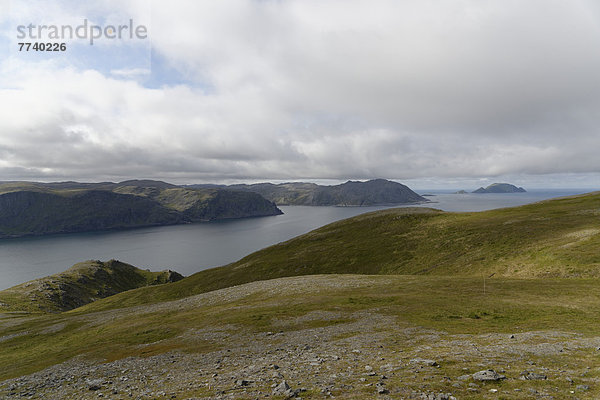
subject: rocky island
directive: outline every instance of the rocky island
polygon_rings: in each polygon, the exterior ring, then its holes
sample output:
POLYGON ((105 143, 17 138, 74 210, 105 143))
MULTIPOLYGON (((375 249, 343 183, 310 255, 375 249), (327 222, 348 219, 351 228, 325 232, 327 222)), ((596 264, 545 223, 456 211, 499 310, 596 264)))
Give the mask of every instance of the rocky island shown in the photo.
POLYGON ((480 194, 485 193, 522 193, 527 191, 523 188, 511 184, 505 183, 495 183, 490 185, 485 188, 481 187, 471 193, 476 193, 480 194))

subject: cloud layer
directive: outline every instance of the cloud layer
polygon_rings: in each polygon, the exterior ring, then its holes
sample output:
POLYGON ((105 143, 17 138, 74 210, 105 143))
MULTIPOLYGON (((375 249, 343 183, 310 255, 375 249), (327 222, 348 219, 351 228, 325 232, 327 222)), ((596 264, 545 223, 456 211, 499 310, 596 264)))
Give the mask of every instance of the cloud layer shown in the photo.
MULTIPOLYGON (((140 69, 103 70, 102 66, 85 67, 85 59, 32 61, 15 54, 0 63, 0 173, 4 179, 113 179, 147 177, 181 181, 264 179, 335 179, 385 177, 400 179, 437 178, 472 178, 509 175, 586 174, 595 178, 600 171, 600 73, 600 8, 592 1, 476 1, 262 0, 180 1, 152 2, 150 26, 153 56, 152 80, 140 69)), ((148 15, 147 2, 98 2, 93 9, 71 8, 63 1, 55 18, 73 21, 83 15, 99 19, 109 11, 122 16, 148 15)))

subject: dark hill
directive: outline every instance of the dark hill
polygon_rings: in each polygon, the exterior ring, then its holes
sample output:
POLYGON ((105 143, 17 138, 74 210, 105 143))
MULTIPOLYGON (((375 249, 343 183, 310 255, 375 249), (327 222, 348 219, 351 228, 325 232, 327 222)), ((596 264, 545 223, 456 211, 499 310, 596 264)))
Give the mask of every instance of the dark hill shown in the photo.
POLYGON ((20 191, 7 193, 0 195, 0 237, 27 235, 37 235, 49 233, 62 233, 127 228, 141 226, 172 224, 183 222, 184 218, 175 211, 170 210, 147 198, 99 190, 90 190, 63 194, 28 191, 20 191))
POLYGON ((42 234, 79 232, 196 222, 226 219, 275 215, 281 214, 280 210, 271 202, 254 193, 239 191, 216 189, 192 189, 179 187, 162 182, 148 181, 128 181, 120 183, 82 184, 70 182, 54 184, 15 182, 0 185, 0 238, 42 234))
POLYGON ((413 204, 429 201, 416 193, 406 186, 399 183, 383 179, 376 179, 364 182, 350 181, 340 185, 326 186, 309 183, 288 183, 278 184, 264 183, 249 185, 231 185, 231 189, 251 191, 258 193, 267 199, 274 202, 278 205, 339 206, 364 206, 398 204, 413 204))

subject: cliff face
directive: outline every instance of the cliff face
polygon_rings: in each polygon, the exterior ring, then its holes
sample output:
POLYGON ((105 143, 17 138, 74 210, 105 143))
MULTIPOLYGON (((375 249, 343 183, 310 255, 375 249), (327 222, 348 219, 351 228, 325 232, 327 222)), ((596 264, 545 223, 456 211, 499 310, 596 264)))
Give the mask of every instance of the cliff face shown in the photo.
POLYGON ((240 190, 245 190, 258 193, 267 199, 274 202, 278 205, 340 206, 364 206, 398 204, 411 204, 429 201, 402 184, 384 179, 376 179, 364 182, 350 181, 340 185, 325 186, 308 183, 288 183, 276 185, 272 184, 236 185, 231 187, 240 190))
POLYGON ((7 193, 0 195, 0 237, 25 235, 29 234, 36 235, 50 233, 64 233, 90 231, 154 225, 175 224, 183 221, 183 217, 176 212, 168 209, 149 199, 137 196, 124 195, 107 191, 93 190, 67 195, 27 191, 22 191, 7 193))
POLYGON ((184 223, 223 219, 276 215, 281 214, 280 210, 272 203, 254 193, 214 189, 194 190, 172 186, 164 187, 149 187, 137 185, 116 186, 109 189, 57 189, 31 186, 4 191, 0 184, 0 238, 55 233, 68 233, 184 223))

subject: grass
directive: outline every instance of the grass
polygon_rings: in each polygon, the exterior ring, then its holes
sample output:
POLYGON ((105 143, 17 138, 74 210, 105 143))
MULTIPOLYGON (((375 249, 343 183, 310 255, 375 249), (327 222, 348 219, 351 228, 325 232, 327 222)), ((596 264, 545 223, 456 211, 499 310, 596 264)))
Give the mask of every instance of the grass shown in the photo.
POLYGON ((173 275, 168 271, 153 272, 136 268, 130 265, 114 260, 104 262, 91 260, 79 263, 64 272, 18 285, 0 292, 0 312, 15 311, 42 312, 55 312, 69 310, 104 297, 139 287, 166 283, 171 279, 179 279, 179 275, 173 275))
MULTIPOLYGON (((130 356, 147 356, 173 350, 202 352, 239 344, 221 340, 217 343, 190 337, 186 332, 203 329, 256 333, 271 331, 292 331, 353 322, 357 311, 389 315, 402 324, 456 334, 515 333, 533 331, 568 331, 590 336, 597 335, 600 317, 600 194, 595 193, 519 207, 475 213, 448 213, 427 209, 393 209, 367 214, 331 224, 299 237, 252 254, 235 263, 201 272, 175 283, 131 290, 62 314, 33 316, 5 315, 0 320, 0 379, 18 376, 82 355, 95 359, 112 360, 130 356), (298 275, 316 275, 301 292, 248 291, 245 296, 211 303, 159 303, 258 280, 298 275), (302 315, 326 311, 337 313, 335 318, 301 320, 302 315), (321 288, 319 281, 334 278, 337 285, 321 288), (356 279, 356 285, 343 284, 356 279)), ((579 363, 591 364, 595 358, 583 350, 579 363)), ((461 372, 455 364, 444 366, 454 377, 461 372)), ((558 357, 547 362, 558 368, 564 360, 558 357)), ((394 350, 404 351, 402 343, 396 343, 394 350)), ((524 363, 512 368, 528 368, 524 363)), ((541 383, 527 382, 531 388, 541 383)), ((472 362, 467 368, 478 368, 472 362)))
MULTIPOLYGON (((20 332, 27 334, 0 342, 0 379, 26 374, 82 354, 92 358, 111 360, 129 356, 146 356, 176 349, 183 351, 206 351, 234 344, 191 341, 183 334, 191 329, 235 329, 247 332, 290 331, 350 322, 357 311, 375 312, 395 317, 400 322, 416 326, 444 331, 448 333, 479 334, 491 332, 512 333, 535 330, 567 330, 589 335, 596 334, 600 318, 600 279, 490 279, 483 294, 482 280, 470 277, 404 276, 369 276, 357 287, 330 289, 318 291, 308 289, 305 295, 288 296, 257 292, 233 301, 211 305, 189 307, 168 312, 164 309, 145 312, 137 309, 85 314, 72 312, 54 315, 15 319, 15 324, 6 327, 0 319, 0 338, 20 332), (296 322, 297 318, 315 311, 334 311, 341 316, 331 319, 296 322), (48 328, 59 324, 64 325, 63 329, 56 331, 48 328)), ((340 282, 353 277, 340 275, 340 282)))
POLYGON ((509 277, 600 277, 600 221, 592 216, 600 212, 600 192, 517 207, 474 213, 450 213, 420 208, 397 208, 365 214, 347 220, 339 221, 285 242, 254 253, 232 264, 199 272, 173 285, 135 290, 87 306, 86 311, 108 309, 171 300, 226 287, 247 283, 259 279, 318 274, 397 274, 482 277, 491 275, 509 277))

